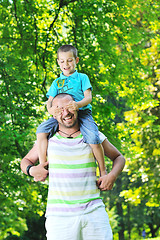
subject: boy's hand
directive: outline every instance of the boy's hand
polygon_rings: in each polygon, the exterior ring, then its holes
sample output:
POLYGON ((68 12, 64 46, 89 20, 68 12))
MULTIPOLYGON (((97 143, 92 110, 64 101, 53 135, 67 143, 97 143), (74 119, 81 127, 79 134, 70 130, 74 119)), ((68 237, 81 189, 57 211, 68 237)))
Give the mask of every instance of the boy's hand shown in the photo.
POLYGON ((66 105, 66 108, 70 111, 80 110, 79 109, 77 102, 73 101, 70 101, 69 104, 66 105))
POLYGON ((34 166, 30 168, 30 175, 34 177, 34 181, 38 182, 39 181, 45 181, 46 177, 47 179, 48 174, 48 170, 45 168, 48 166, 48 162, 45 162, 45 163, 37 165, 38 166, 34 166))
POLYGON ((111 171, 110 173, 99 178, 97 182, 98 187, 101 191, 110 190, 113 188, 114 183, 116 180, 115 174, 114 176, 111 171))
POLYGON ((59 115, 61 115, 61 114, 63 110, 64 109, 57 107, 59 106, 52 106, 52 107, 48 109, 48 112, 52 115, 54 116, 52 117, 55 117, 59 115))
POLYGON ((54 110, 54 112, 55 116, 54 114, 55 117, 62 114, 63 110, 63 108, 59 108, 57 105, 54 110))

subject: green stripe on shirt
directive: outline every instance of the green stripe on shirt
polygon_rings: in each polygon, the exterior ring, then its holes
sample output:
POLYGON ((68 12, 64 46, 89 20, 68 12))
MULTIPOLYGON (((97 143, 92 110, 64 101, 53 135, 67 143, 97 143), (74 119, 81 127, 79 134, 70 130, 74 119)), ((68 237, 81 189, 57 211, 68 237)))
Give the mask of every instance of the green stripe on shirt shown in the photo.
MULTIPOLYGON (((58 134, 54 135, 56 137, 59 139, 66 139, 66 137, 64 137, 58 134)), ((78 136, 74 137, 74 139, 82 138, 82 134, 80 133, 78 136)), ((68 141, 68 139, 73 141, 72 137, 71 139, 67 138, 68 141)))
POLYGON ((96 163, 94 162, 88 162, 90 163, 76 164, 49 164, 50 169, 51 168, 58 169, 81 169, 85 168, 96 167, 96 163))
POLYGON ((52 199, 47 201, 48 204, 70 204, 68 205, 77 204, 81 204, 85 203, 98 199, 103 199, 100 197, 95 197, 97 198, 92 198, 80 200, 81 199, 77 200, 66 200, 56 199, 52 199))

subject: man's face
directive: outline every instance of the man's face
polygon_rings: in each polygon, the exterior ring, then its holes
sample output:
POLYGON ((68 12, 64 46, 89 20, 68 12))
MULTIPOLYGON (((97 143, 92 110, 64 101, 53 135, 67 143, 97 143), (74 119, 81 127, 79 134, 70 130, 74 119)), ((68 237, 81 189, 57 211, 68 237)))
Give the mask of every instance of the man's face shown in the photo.
POLYGON ((59 52, 58 56, 58 60, 57 60, 60 67, 60 68, 65 76, 69 76, 75 72, 76 65, 79 61, 79 60, 78 56, 75 60, 75 58, 72 51, 67 51, 69 52, 59 52))
POLYGON ((57 117, 55 117, 60 125, 67 128, 71 128, 77 124, 78 124, 78 120, 77 115, 78 117, 77 111, 69 110, 67 107, 67 103, 68 105, 70 101, 73 101, 72 97, 68 96, 66 96, 62 98, 55 98, 53 101, 54 106, 56 106, 60 111, 60 113, 55 116, 57 117))

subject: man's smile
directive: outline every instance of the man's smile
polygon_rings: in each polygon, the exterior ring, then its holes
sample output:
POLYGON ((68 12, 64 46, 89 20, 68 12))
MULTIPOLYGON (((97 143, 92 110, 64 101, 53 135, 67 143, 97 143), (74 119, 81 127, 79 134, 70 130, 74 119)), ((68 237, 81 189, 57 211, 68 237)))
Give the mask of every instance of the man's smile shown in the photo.
POLYGON ((71 115, 69 115, 63 118, 64 121, 68 121, 72 120, 73 116, 73 114, 71 115))

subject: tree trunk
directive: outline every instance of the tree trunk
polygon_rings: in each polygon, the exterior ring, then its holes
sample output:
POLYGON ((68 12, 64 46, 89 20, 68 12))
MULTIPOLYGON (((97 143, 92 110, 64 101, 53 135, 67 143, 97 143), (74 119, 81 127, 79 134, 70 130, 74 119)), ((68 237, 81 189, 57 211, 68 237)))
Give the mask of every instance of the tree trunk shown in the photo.
POLYGON ((125 228, 123 218, 123 210, 121 202, 117 202, 116 207, 117 205, 117 212, 119 216, 120 219, 119 224, 120 229, 118 233, 119 235, 119 240, 125 240, 124 236, 124 232, 125 228))
POLYGON ((152 238, 156 237, 155 234, 156 232, 154 228, 152 223, 149 224, 150 231, 152 235, 152 238))
POLYGON ((131 229, 130 216, 130 205, 128 202, 127 206, 128 214, 127 213, 128 217, 127 215, 128 225, 128 239, 130 240, 131 238, 131 229))

